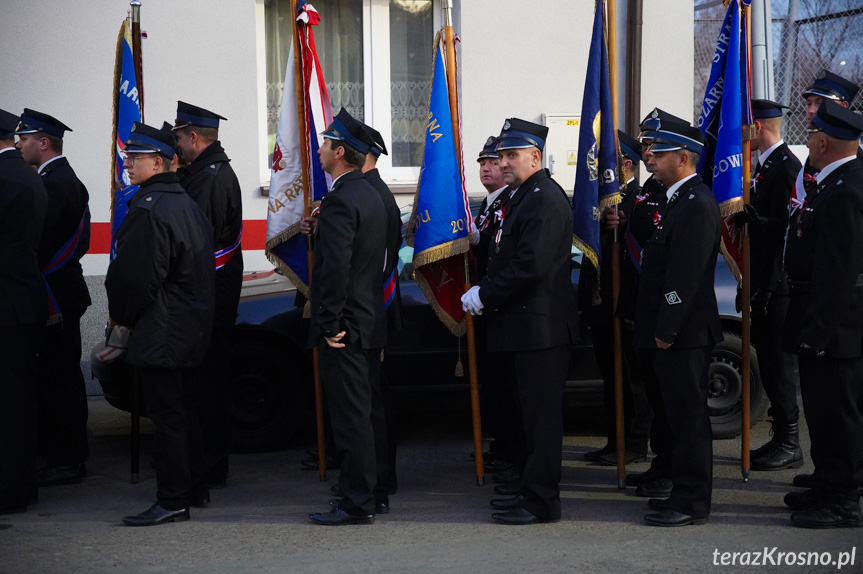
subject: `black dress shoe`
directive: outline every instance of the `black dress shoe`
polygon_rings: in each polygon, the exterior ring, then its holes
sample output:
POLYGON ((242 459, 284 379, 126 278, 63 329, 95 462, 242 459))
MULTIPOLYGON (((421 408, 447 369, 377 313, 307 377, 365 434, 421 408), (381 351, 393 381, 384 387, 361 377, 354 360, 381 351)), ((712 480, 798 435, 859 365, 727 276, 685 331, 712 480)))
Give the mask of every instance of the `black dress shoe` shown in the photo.
POLYGON ((800 511, 815 509, 822 507, 832 502, 824 491, 817 489, 809 489, 802 491, 790 492, 786 494, 783 500, 786 506, 793 510, 800 511))
POLYGON ((520 494, 522 491, 522 487, 520 483, 516 482, 512 483, 495 485, 494 490, 495 494, 506 496, 512 496, 520 494))
POLYGON ((583 458, 588 461, 593 462, 598 461, 600 457, 610 453, 614 453, 616 451, 615 447, 610 445, 611 444, 607 444, 600 449, 596 450, 587 451, 583 454, 583 458))
MULTIPOLYGON (((637 453, 627 450, 626 449, 624 456, 624 464, 629 464, 633 463, 646 462, 647 458, 647 453, 637 453)), ((617 453, 615 451, 610 453, 600 456, 596 462, 608 466, 617 466, 617 453)))
POLYGON ((188 508, 173 510, 165 509, 157 503, 152 506, 147 510, 137 515, 127 516, 122 519, 123 524, 130 526, 148 526, 159 525, 171 522, 177 522, 189 520, 190 516, 188 508))
POLYGON ((309 518, 314 522, 318 524, 327 525, 367 524, 372 524, 375 518, 375 514, 351 514, 337 505, 331 511, 324 513, 313 513, 309 514, 309 518))
POLYGON ((484 470, 489 473, 501 473, 510 472, 517 468, 516 465, 508 461, 500 459, 495 459, 488 461, 484 461, 484 470))
POLYGON ((847 527, 863 527, 863 515, 860 508, 858 501, 856 507, 837 503, 817 508, 793 512, 790 519, 793 525, 805 528, 820 529, 847 527))
POLYGON ((489 502, 492 508, 500 510, 509 510, 514 509, 519 507, 524 499, 523 495, 518 495, 510 498, 500 499, 494 499, 489 502))
MULTIPOLYGON (((308 458, 301 460, 301 465, 304 469, 311 470, 319 470, 319 466, 318 457, 308 458)), ((335 470, 340 468, 340 462, 333 457, 327 455, 326 460, 326 468, 335 470)))
POLYGON ((207 507, 210 503, 210 494, 208 490, 202 492, 191 494, 189 496, 189 503, 191 507, 200 508, 207 507))
POLYGON ((691 525, 701 525, 707 523, 707 517, 700 518, 681 513, 670 509, 665 509, 655 514, 649 514, 644 516, 644 520, 650 525, 664 527, 673 527, 691 525))
POLYGON ((669 503, 668 499, 660 498, 652 498, 648 500, 648 507, 653 510, 657 511, 661 511, 670 509, 669 503))
POLYGON ((626 486, 638 486, 644 483, 651 482, 663 477, 661 473, 653 468, 649 468, 647 471, 639 473, 632 473, 627 475, 625 480, 626 486))
POLYGON ((56 466, 49 466, 41 469, 36 473, 37 483, 38 487, 45 487, 80 483, 83 477, 87 475, 84 463, 79 464, 56 466))
POLYGON ((670 496, 673 486, 673 482, 667 478, 659 478, 651 482, 646 482, 638 485, 636 489, 636 495, 641 497, 656 498, 665 498, 670 496))
MULTIPOLYGON (((375 501, 375 514, 388 514, 390 511, 390 506, 388 501, 375 501)), ((328 502, 334 509, 339 507, 339 505, 343 499, 341 497, 336 499, 332 499, 328 502)))
POLYGON ((797 487, 804 488, 813 488, 818 484, 813 474, 797 474, 793 479, 793 485, 797 487))
POLYGON ((497 484, 505 484, 513 482, 520 481, 522 477, 520 469, 514 466, 509 470, 498 473, 492 475, 493 482, 497 484))
POLYGON ((508 525, 527 525, 551 522, 556 522, 560 519, 552 519, 542 518, 533 514, 525 509, 519 507, 500 513, 491 514, 493 519, 500 523, 508 525))

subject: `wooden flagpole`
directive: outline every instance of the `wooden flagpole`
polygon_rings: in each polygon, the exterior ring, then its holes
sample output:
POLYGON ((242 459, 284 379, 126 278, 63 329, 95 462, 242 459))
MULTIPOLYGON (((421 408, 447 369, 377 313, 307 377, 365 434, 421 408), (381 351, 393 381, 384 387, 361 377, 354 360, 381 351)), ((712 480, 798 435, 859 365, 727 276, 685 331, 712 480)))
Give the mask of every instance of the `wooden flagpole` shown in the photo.
MULTIPOLYGON (((310 171, 307 142, 307 123, 306 119, 304 79, 302 56, 302 47, 299 36, 299 28, 300 24, 297 20, 298 0, 291 0, 292 17, 292 39, 294 47, 294 67, 300 149, 301 157, 302 181, 304 201, 304 216, 309 217, 311 213, 313 199, 311 196, 310 171)), ((318 350, 316 346, 313 350, 313 366, 318 458, 318 468, 320 481, 326 481, 326 446, 323 409, 323 401, 318 350)), ((311 290, 313 259, 313 241, 310 234, 307 238, 307 255, 309 286, 311 290)))
MULTIPOLYGON (((470 313, 466 313, 466 328, 468 347, 468 354, 469 374, 476 470, 477 484, 480 486, 484 485, 484 466, 482 446, 482 439, 477 370, 476 363, 476 344, 473 318, 470 313)), ((457 87, 456 58, 452 20, 452 0, 445 0, 445 26, 446 72, 450 110, 456 157, 461 170, 462 153, 461 148, 457 87)), ((464 253, 464 293, 471 288, 469 272, 469 265, 468 252, 464 253)))
MULTIPOLYGON (((619 489, 625 489, 626 464, 625 459, 624 398, 623 388, 622 343, 622 319, 615 314, 620 291, 621 271, 621 249, 619 228, 615 228, 612 249, 612 301, 613 323, 614 375, 616 455, 616 468, 619 489)), ((616 47, 616 0, 603 0, 602 4, 607 6, 605 25, 607 36, 608 67, 615 141, 617 141, 618 120, 617 116, 618 102, 617 98, 616 47)), ((619 204, 615 204, 614 209, 617 216, 619 204)))
MULTIPOLYGON (((144 120, 144 109, 142 63, 141 44, 140 17, 141 0, 131 0, 131 27, 133 67, 138 91, 138 103, 142 124, 144 120)), ((136 373, 133 377, 131 425, 131 464, 130 469, 131 483, 137 484, 139 480, 140 440, 140 417, 141 383, 136 373)), ((116 140, 111 144, 116 147, 116 140)))
POLYGON ((142 124, 144 121, 144 87, 142 69, 142 62, 141 39, 140 16, 141 0, 130 0, 132 25, 131 29, 134 70, 136 76, 140 114, 142 124))
MULTIPOLYGON (((751 375, 750 371, 751 357, 750 349, 751 331, 751 293, 749 224, 747 222, 742 240, 742 327, 741 331, 742 347, 742 380, 743 384, 742 395, 741 469, 743 480, 748 482, 750 470, 750 409, 751 375)), ((752 126, 742 125, 742 151, 743 159, 742 194, 744 204, 748 205, 750 201, 751 149, 752 126)), ((740 64, 746 66, 747 76, 747 86, 750 80, 751 64, 751 35, 750 6, 743 7, 746 23, 745 36, 747 61, 740 64)))

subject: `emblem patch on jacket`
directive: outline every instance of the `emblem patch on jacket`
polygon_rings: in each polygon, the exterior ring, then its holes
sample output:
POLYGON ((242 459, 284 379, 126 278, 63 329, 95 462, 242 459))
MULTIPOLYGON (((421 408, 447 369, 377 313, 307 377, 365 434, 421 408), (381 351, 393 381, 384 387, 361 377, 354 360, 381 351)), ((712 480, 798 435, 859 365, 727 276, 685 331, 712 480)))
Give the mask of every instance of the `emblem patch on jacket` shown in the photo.
POLYGON ((666 301, 670 305, 679 304, 683 302, 675 291, 671 292, 665 294, 666 301))

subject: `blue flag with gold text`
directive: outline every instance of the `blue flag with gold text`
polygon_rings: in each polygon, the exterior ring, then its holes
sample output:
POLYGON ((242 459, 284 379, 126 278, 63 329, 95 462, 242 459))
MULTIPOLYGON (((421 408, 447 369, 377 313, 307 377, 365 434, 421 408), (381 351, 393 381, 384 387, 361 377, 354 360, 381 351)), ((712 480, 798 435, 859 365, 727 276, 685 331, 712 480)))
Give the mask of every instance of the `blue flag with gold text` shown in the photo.
POLYGON ((600 260, 600 210, 607 205, 612 205, 620 202, 620 182, 618 172, 618 151, 617 136, 614 126, 607 49, 603 13, 604 2, 598 1, 596 5, 582 108, 573 201, 573 243, 583 251, 586 258, 599 270, 600 260))

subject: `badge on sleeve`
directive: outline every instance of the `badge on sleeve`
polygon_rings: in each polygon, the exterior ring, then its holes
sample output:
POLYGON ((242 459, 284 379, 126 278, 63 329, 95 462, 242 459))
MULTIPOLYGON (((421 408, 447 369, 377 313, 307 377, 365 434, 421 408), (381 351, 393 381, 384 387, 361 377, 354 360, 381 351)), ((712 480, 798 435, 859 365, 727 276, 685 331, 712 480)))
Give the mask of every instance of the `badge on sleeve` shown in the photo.
POLYGON ((665 294, 666 301, 670 305, 679 304, 683 302, 675 291, 671 292, 665 294))

